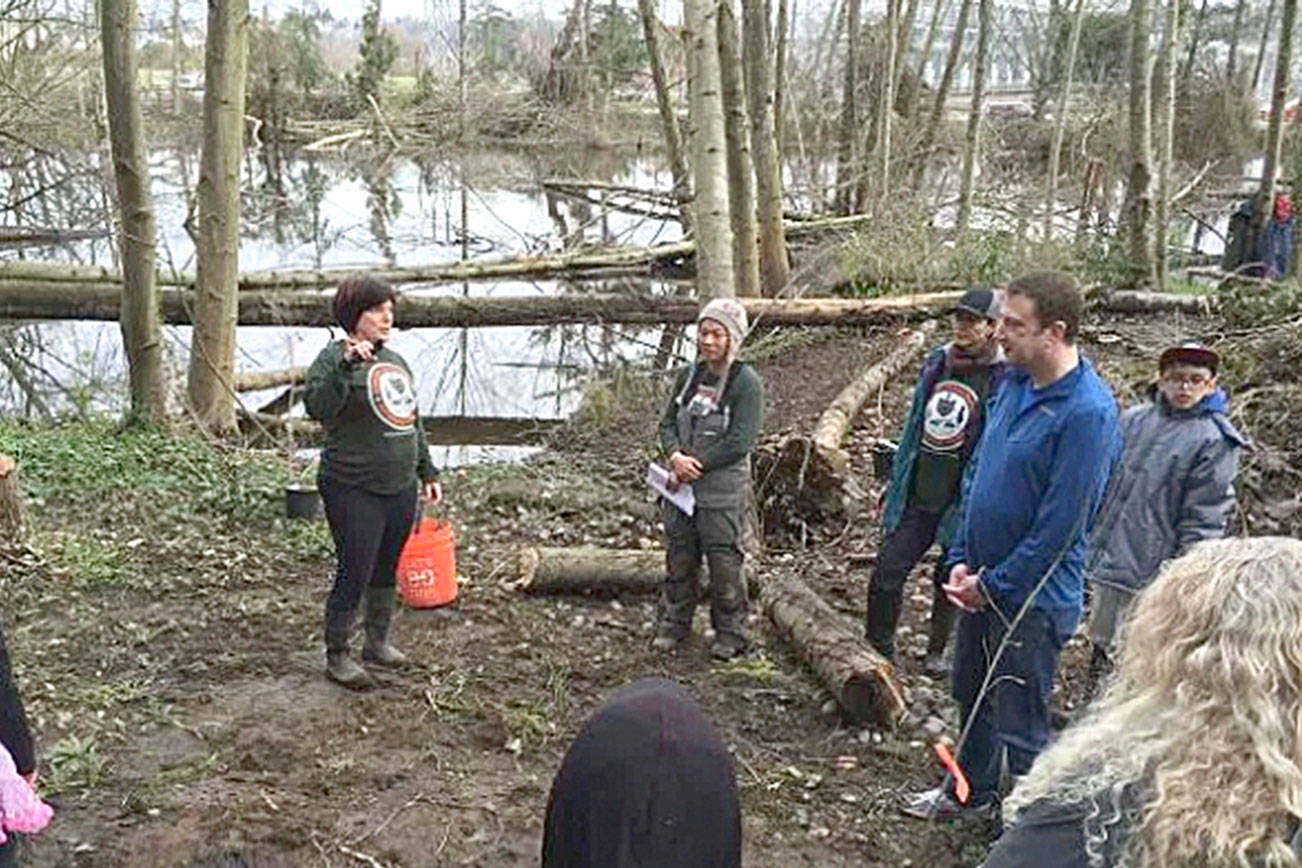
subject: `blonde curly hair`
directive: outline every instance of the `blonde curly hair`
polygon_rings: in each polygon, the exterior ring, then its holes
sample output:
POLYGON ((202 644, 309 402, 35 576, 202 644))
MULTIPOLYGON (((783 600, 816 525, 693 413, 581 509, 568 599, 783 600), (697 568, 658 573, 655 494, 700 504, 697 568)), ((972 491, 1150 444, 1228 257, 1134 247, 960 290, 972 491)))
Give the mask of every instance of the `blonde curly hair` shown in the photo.
POLYGON ((1122 648, 1115 677, 1095 707, 1043 754, 1006 803, 1011 818, 1037 801, 1090 805, 1084 831, 1091 864, 1104 865, 1105 849, 1120 848, 1108 864, 1125 866, 1300 866, 1286 839, 1302 809, 1302 541, 1277 537, 1205 541, 1166 566, 1138 600, 1122 634, 1122 648))

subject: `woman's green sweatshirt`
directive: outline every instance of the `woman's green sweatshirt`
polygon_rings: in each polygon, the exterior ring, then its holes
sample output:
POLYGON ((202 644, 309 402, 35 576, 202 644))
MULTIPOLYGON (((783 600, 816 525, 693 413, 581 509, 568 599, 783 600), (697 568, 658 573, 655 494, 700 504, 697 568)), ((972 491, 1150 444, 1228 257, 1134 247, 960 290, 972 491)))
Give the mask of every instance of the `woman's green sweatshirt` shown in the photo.
POLYGON ((400 355, 385 347, 378 348, 371 362, 351 362, 344 359, 344 341, 334 341, 322 350, 308 370, 304 400, 308 415, 324 424, 326 439, 321 458, 320 477, 324 480, 381 494, 394 494, 435 478, 439 475, 429 456, 425 434, 420 425, 414 384, 410 369, 400 355))

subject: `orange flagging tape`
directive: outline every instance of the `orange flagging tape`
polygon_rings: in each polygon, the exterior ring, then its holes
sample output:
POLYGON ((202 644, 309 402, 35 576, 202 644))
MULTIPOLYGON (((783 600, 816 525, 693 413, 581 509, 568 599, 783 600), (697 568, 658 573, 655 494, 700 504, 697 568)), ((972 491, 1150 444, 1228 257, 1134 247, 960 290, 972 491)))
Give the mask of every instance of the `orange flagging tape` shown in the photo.
POLYGON ((955 797, 960 805, 966 805, 970 797, 970 786, 966 777, 949 748, 944 742, 937 742, 934 746, 935 751, 942 765, 955 781, 955 797))

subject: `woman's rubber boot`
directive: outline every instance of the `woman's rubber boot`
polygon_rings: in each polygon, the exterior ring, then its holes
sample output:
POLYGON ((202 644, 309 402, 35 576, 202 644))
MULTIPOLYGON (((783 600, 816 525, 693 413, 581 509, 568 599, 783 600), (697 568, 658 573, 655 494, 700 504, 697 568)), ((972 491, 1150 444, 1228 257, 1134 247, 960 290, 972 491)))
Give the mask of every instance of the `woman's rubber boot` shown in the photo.
POLYGON ((393 613, 396 603, 396 589, 392 587, 369 587, 366 591, 364 625, 366 637, 362 656, 364 660, 383 666, 396 667, 406 665, 409 661, 407 656, 393 646, 389 640, 389 632, 393 613))
POLYGON ((933 679, 941 679, 948 675, 952 667, 952 661, 945 653, 955 624, 957 609, 950 603, 941 587, 935 586, 929 625, 929 642, 923 665, 924 673, 933 679))
POLYGON ((375 686, 375 680, 370 674, 351 658, 346 650, 328 650, 326 672, 328 679, 347 688, 355 690, 364 690, 375 686))

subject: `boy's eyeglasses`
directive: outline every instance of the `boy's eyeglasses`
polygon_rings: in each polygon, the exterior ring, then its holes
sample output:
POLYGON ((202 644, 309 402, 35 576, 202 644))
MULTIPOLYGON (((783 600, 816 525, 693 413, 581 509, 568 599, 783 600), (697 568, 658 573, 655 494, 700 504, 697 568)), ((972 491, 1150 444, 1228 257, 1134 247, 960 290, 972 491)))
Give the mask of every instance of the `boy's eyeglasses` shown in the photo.
POLYGON ((1200 374, 1179 375, 1177 374, 1165 374, 1161 376, 1162 381, 1173 386, 1185 386, 1197 388, 1207 384, 1211 378, 1200 374))

